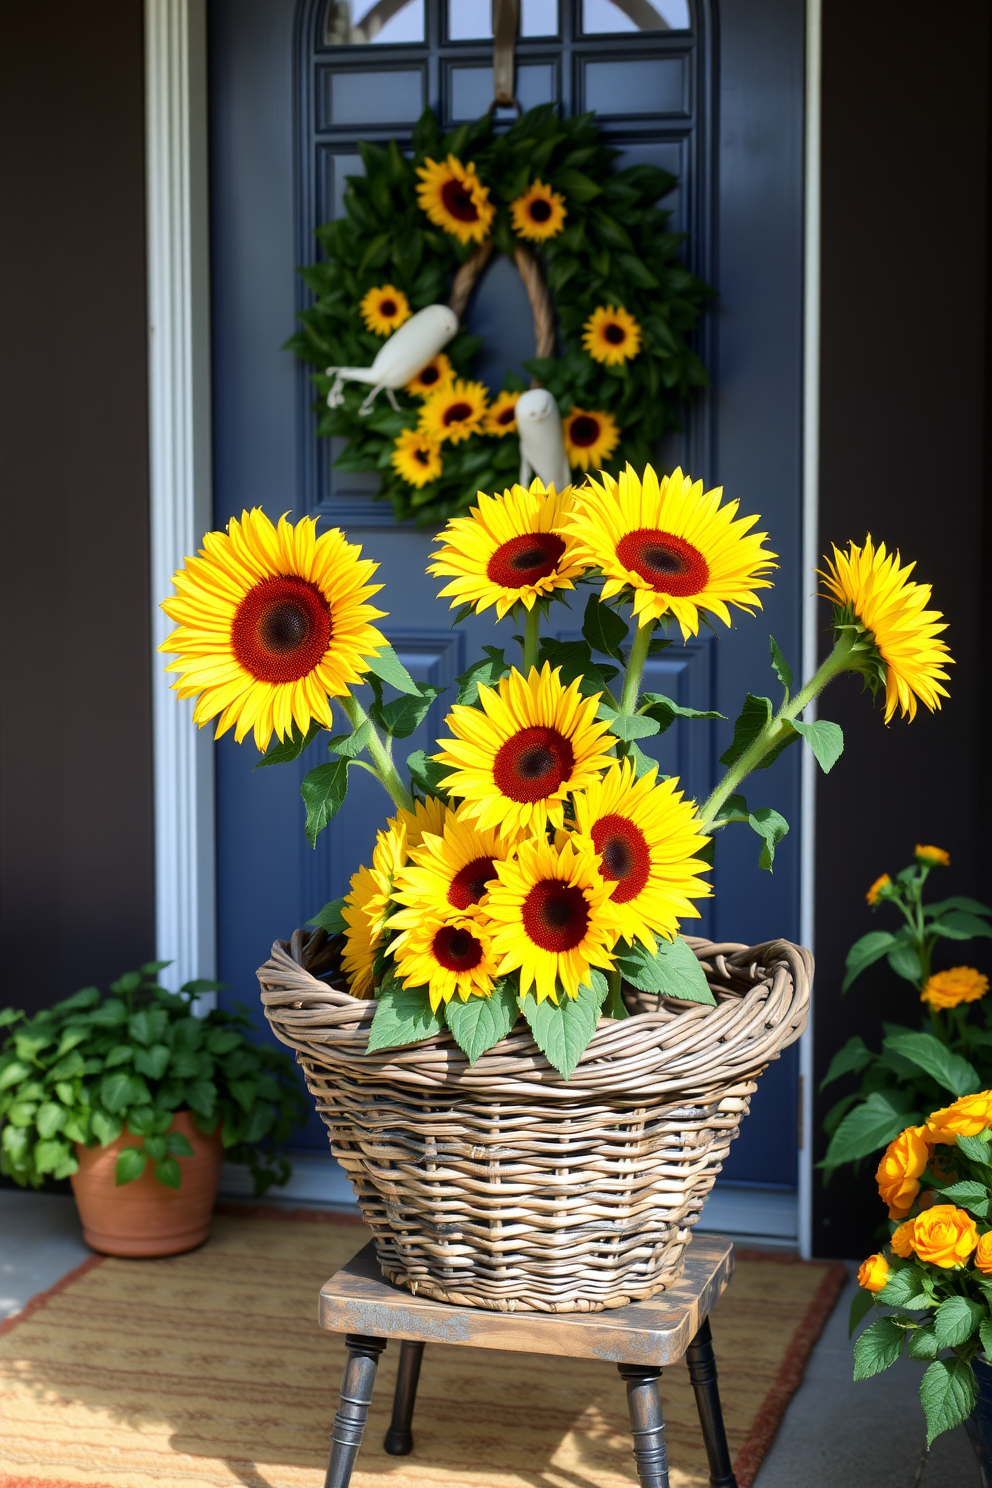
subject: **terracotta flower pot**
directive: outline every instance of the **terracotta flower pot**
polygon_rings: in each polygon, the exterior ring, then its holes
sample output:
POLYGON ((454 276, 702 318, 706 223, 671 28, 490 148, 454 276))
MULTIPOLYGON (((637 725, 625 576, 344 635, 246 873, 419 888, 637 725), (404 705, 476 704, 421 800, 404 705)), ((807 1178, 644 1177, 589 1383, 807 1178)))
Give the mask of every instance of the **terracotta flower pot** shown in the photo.
POLYGON ((71 1181, 83 1227, 84 1240, 96 1251, 117 1256, 148 1257, 176 1254, 196 1247, 208 1237, 223 1152, 219 1125, 209 1137, 200 1132, 188 1111, 177 1113, 170 1129, 187 1137, 193 1148, 193 1157, 178 1159, 183 1174, 180 1189, 171 1189, 157 1180, 150 1160, 140 1178, 117 1187, 115 1175, 117 1156, 123 1147, 138 1144, 127 1132, 107 1147, 87 1148, 77 1144, 76 1151, 80 1166, 71 1181))

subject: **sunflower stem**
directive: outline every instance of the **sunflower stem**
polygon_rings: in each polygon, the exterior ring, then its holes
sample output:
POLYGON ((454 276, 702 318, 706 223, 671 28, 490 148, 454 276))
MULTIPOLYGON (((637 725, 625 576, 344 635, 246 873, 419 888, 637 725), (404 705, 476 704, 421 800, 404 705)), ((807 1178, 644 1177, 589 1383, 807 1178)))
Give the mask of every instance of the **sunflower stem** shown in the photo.
POLYGON ((413 808, 412 797, 404 785, 373 723, 360 703, 351 694, 338 700, 355 732, 366 723, 370 726, 366 746, 374 766, 373 772, 397 806, 409 810, 413 808))
POLYGON ((630 652, 624 677, 620 706, 620 711, 625 714, 633 714, 636 710, 644 666, 648 656, 651 638, 655 625, 655 621, 649 621, 637 630, 630 652))
POLYGON ((536 602, 526 613, 523 647, 522 668, 525 678, 528 676, 532 667, 537 667, 539 646, 540 610, 536 602))
POLYGON ((791 700, 785 703, 754 739, 734 765, 730 766, 722 779, 707 799, 700 811, 700 830, 706 831, 716 822, 721 808, 747 776, 789 733, 792 720, 799 717, 806 707, 836 675, 845 670, 860 670, 860 666, 852 660, 858 644, 844 631, 836 641, 833 649, 814 675, 791 700))

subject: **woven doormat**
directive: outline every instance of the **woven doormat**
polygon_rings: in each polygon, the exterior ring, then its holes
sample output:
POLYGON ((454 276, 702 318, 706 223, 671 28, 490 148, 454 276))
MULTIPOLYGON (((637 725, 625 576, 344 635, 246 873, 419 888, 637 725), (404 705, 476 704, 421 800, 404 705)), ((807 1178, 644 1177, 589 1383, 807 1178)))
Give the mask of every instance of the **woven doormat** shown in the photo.
MULTIPOLYGON (((218 1213, 210 1242, 193 1254, 140 1261, 93 1257, 0 1328, 0 1488, 321 1488, 344 1355, 343 1340, 316 1327, 318 1287, 366 1243, 367 1232, 359 1220, 324 1214, 257 1209, 218 1213)), ((624 1488, 636 1483, 623 1386, 615 1367, 591 1361, 438 1346, 426 1350, 414 1425, 416 1445, 410 1458, 393 1459, 383 1452, 399 1348, 391 1343, 381 1363, 369 1425, 353 1479, 354 1488, 624 1488)), ((736 1275, 712 1318, 728 1433, 741 1488, 748 1488, 845 1278, 843 1266, 806 1263, 775 1253, 738 1251, 736 1275)), ((673 1488, 705 1488, 708 1477, 687 1373, 682 1365, 666 1370, 663 1387, 673 1488)))

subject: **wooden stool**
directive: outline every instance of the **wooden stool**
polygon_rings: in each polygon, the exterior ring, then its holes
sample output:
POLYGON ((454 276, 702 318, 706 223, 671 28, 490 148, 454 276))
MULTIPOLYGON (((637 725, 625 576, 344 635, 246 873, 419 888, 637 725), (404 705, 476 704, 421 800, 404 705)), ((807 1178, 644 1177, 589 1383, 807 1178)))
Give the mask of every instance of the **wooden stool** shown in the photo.
POLYGON ((736 1488, 723 1422, 708 1315, 731 1278, 733 1267, 733 1244, 724 1238, 700 1235, 692 1240, 681 1279, 653 1299, 598 1313, 555 1314, 532 1312, 507 1313, 457 1306, 416 1296, 383 1280, 372 1241, 320 1290, 319 1320, 323 1328, 345 1334, 348 1357, 333 1429, 325 1488, 347 1488, 364 1431, 380 1354, 390 1337, 402 1340, 392 1420, 383 1442, 391 1455, 407 1455, 413 1448, 411 1427, 423 1352, 426 1342, 565 1356, 595 1358, 616 1362, 626 1387, 640 1488, 670 1488, 659 1386, 662 1369, 686 1356, 707 1452, 712 1488, 736 1488))

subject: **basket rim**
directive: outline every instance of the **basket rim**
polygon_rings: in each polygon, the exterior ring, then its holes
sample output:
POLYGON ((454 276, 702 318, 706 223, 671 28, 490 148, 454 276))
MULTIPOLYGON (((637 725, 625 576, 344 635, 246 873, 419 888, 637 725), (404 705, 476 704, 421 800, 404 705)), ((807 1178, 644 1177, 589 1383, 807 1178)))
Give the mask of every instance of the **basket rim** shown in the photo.
POLYGON ((752 1077, 800 1036, 806 1025, 813 973, 813 957, 807 949, 780 938, 753 946, 686 936, 719 1000, 716 1008, 659 997, 658 1009, 636 1013, 621 1021, 602 1017, 568 1082, 547 1061, 523 1023, 471 1065, 447 1029, 415 1044, 368 1053, 368 1036, 376 1002, 358 999, 316 978, 290 955, 289 942, 275 941, 270 957, 258 971, 263 1009, 275 1035, 303 1059, 368 1082, 385 1080, 427 1088, 446 1085, 507 1098, 532 1092, 536 1084, 547 1095, 595 1097, 622 1089, 637 1094, 673 1093, 681 1089, 708 1090, 752 1077))

